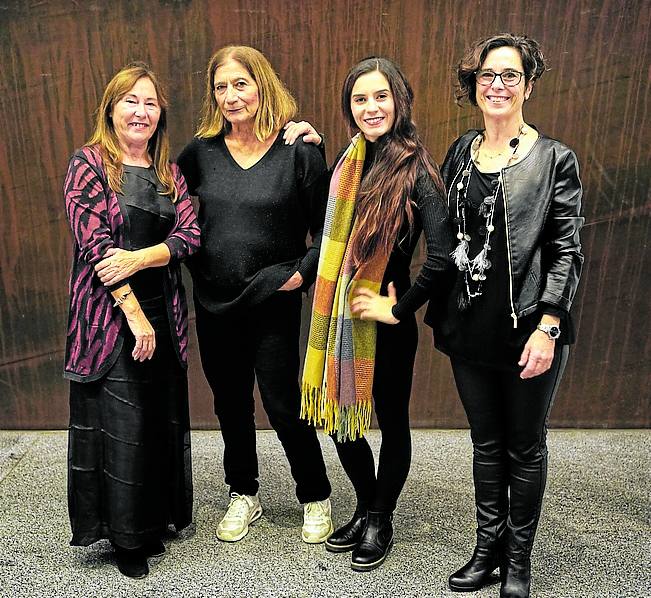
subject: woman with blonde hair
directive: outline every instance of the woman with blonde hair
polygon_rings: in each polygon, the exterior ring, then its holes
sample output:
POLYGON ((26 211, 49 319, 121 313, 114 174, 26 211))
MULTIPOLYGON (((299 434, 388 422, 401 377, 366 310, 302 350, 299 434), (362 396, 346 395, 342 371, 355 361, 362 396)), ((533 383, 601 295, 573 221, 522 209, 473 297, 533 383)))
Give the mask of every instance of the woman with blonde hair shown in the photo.
POLYGON ((70 380, 70 417, 68 467, 68 493, 73 545, 87 546, 104 537, 112 541, 119 570, 129 577, 144 577, 148 572, 147 557, 164 554, 162 539, 170 523, 178 530, 188 526, 192 517, 192 487, 186 366, 187 342, 187 312, 179 262, 199 248, 199 230, 183 178, 175 165, 169 163, 166 98, 155 74, 145 64, 135 63, 120 70, 107 85, 97 113, 94 131, 89 141, 70 160, 64 188, 66 209, 74 240, 64 377, 70 380))
POLYGON ((323 542, 332 531, 329 496, 331 490, 316 433, 307 423, 299 419, 300 395, 298 383, 301 294, 315 279, 324 214, 326 165, 320 149, 299 139, 294 145, 285 142, 280 132, 297 111, 296 103, 262 53, 247 46, 228 46, 217 51, 209 61, 201 120, 196 136, 177 158, 192 194, 198 196, 203 247, 191 262, 199 348, 204 372, 214 395, 214 404, 223 435, 225 480, 230 492, 230 504, 216 531, 222 541, 238 541, 248 533, 249 524, 261 516, 253 390, 256 378, 264 408, 289 460, 299 502, 304 505, 303 541, 310 543, 323 542), (308 250, 305 241, 308 230, 313 240, 308 250))

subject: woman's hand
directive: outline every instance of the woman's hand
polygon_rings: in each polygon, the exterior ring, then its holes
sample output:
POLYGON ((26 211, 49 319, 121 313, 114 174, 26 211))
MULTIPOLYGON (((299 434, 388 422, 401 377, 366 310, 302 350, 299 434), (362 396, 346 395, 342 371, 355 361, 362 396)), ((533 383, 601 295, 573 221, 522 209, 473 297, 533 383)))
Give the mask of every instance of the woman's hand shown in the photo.
POLYGON ((520 359, 517 365, 525 367, 520 374, 521 379, 526 379, 534 377, 544 373, 550 368, 554 355, 555 345, 555 341, 549 338, 545 332, 535 330, 531 335, 526 343, 520 359))
POLYGON ((149 321, 140 307, 135 310, 124 310, 128 325, 135 338, 135 346, 132 352, 133 360, 142 362, 147 359, 151 359, 154 353, 156 345, 155 336, 155 332, 149 321))
POLYGON ((320 145, 322 141, 321 137, 310 123, 306 121, 301 121, 297 123, 290 121, 284 127, 285 131, 283 137, 286 145, 293 145, 297 138, 303 135, 303 141, 306 143, 311 143, 316 145, 320 145))
POLYGON ((107 250, 102 260, 95 265, 95 271, 104 285, 113 285, 125 279, 134 274, 144 267, 144 255, 139 251, 130 251, 114 247, 107 250))
POLYGON ((396 324, 400 321, 394 317, 392 313, 392 308, 397 302, 397 296, 394 284, 391 282, 388 286, 388 296, 383 296, 367 288, 360 288, 351 302, 351 310, 353 314, 357 314, 363 320, 373 320, 389 324, 396 324))
POLYGON ((277 291, 291 291, 300 288, 303 284, 304 280, 301 274, 297 270, 277 291))

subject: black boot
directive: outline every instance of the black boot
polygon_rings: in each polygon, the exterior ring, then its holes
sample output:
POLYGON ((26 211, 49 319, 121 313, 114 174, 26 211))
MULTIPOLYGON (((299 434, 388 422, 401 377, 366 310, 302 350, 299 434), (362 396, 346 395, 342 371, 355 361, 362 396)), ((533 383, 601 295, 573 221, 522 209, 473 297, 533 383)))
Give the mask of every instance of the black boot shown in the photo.
POLYGON ((360 541, 366 524, 367 514, 366 510, 357 510, 354 514, 352 518, 348 523, 334 531, 325 542, 326 550, 335 553, 347 552, 354 549, 360 541))
POLYGON ((448 578, 449 589, 456 592, 467 592, 476 591, 499 580, 491 575, 500 564, 501 544, 500 540, 504 533, 508 510, 506 456, 500 443, 486 441, 481 443, 474 441, 473 461, 473 477, 475 489, 475 498, 477 525, 477 541, 475 550, 470 560, 448 578))
POLYGON ((501 579, 500 598, 530 598, 531 573, 530 570, 530 560, 529 556, 520 554, 516 555, 511 554, 507 551, 503 558, 500 568, 501 579))
POLYGON ((357 547, 353 550, 351 566, 353 570, 360 571, 368 571, 379 567, 385 560, 392 546, 393 542, 392 512, 382 512, 368 511, 366 523, 362 536, 357 547))
POLYGON ((459 592, 471 592, 476 591, 489 584, 495 583, 499 580, 491 574, 500 564, 498 544, 493 543, 484 545, 478 544, 475 549, 472 557, 464 566, 450 576, 448 580, 449 587, 452 591, 459 592))
POLYGON ((129 577, 138 579, 143 578, 149 573, 148 565, 145 553, 142 548, 131 549, 127 549, 114 545, 116 562, 119 570, 122 574, 129 577))

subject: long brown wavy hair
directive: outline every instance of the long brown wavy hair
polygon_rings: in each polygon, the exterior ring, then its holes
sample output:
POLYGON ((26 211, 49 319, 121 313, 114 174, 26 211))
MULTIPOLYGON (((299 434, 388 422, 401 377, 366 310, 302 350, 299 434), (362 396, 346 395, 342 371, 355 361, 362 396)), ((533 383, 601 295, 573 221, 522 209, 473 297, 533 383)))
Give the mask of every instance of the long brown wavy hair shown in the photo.
POLYGON ((148 78, 154 86, 161 112, 156 130, 148 142, 148 151, 151 158, 158 178, 163 189, 162 195, 169 195, 174 203, 177 198, 177 191, 169 162, 170 152, 169 136, 167 129, 167 114, 168 102, 163 89, 155 73, 145 63, 137 62, 126 66, 116 73, 106 87, 96 114, 94 130, 86 145, 99 147, 110 188, 117 193, 121 192, 123 179, 122 150, 111 117, 115 104, 125 96, 141 78, 148 78))
POLYGON ((443 186, 438 167, 418 136, 412 117, 414 94, 409 83, 397 64, 386 58, 369 56, 351 68, 343 84, 341 100, 342 112, 352 134, 359 132, 351 108, 351 98, 354 85, 360 76, 375 71, 380 72, 388 81, 395 105, 395 119, 392 129, 377 140, 377 148, 374 161, 361 184, 356 203, 357 231, 352 240, 351 255, 357 266, 366 263, 380 252, 389 255, 395 243, 404 221, 408 220, 410 233, 413 227, 413 207, 411 198, 418 175, 424 169, 434 181, 438 189, 442 192, 443 186))
POLYGON ((215 97, 214 80, 216 70, 229 59, 237 60, 248 71, 258 87, 259 106, 254 117, 254 131, 258 141, 264 141, 281 128, 297 114, 297 103, 274 70, 267 58, 257 49, 246 46, 227 46, 215 52, 209 61, 206 73, 205 89, 199 127, 195 135, 200 138, 211 138, 223 132, 229 133, 231 126, 223 116, 215 97))

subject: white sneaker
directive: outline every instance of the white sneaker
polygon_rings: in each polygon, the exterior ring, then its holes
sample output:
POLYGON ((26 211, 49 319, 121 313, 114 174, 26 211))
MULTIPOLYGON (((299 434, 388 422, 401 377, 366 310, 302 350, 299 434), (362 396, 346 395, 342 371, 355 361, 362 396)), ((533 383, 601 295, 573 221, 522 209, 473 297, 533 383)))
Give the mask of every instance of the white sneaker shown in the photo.
POLYGON ((304 521, 302 529, 302 540, 307 543, 315 544, 324 542, 333 532, 333 526, 331 516, 331 504, 329 499, 306 503, 304 506, 304 521))
POLYGON ((229 506, 226 513, 220 522, 217 529, 217 536, 221 541, 234 542, 240 540, 248 533, 248 525, 262 516, 262 510, 258 496, 242 495, 235 493, 231 493, 231 498, 229 506))

